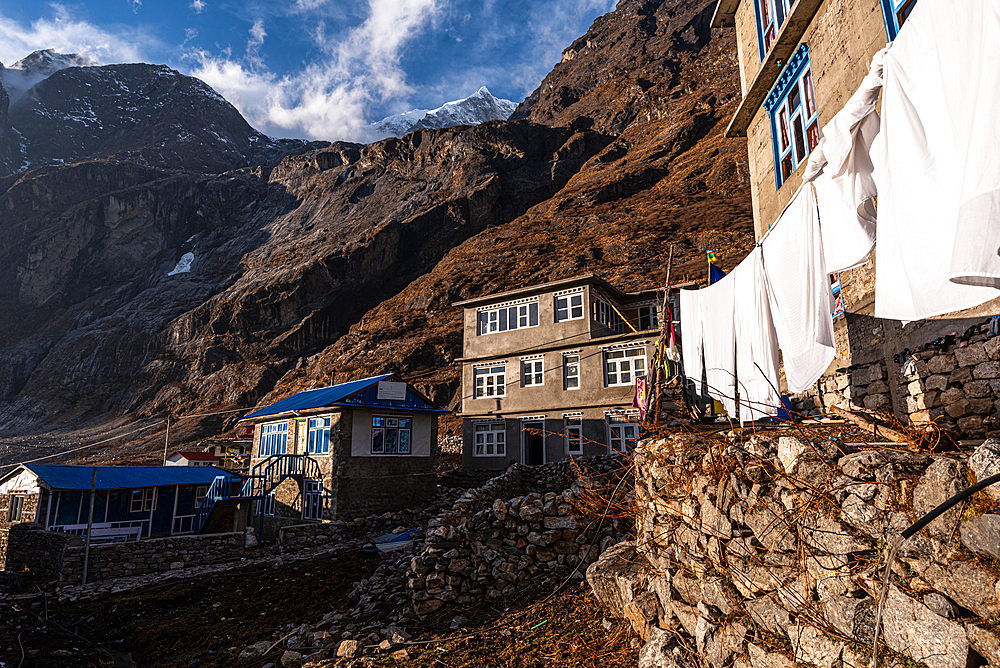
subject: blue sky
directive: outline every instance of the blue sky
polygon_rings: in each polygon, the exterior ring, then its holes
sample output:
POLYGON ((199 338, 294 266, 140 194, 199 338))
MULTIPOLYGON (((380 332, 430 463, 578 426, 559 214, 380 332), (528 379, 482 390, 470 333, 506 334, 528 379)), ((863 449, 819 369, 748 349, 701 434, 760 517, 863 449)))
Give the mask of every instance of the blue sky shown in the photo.
POLYGON ((130 62, 163 63, 204 80, 232 102, 256 128, 272 136, 361 141, 369 139, 367 125, 388 115, 416 108, 433 108, 471 94, 485 84, 495 96, 521 102, 560 59, 561 51, 587 30, 596 17, 614 9, 615 0, 295 0, 237 2, 222 0, 82 0, 70 4, 0 0, 0 62, 9 65, 36 49, 53 48, 59 52, 84 54, 103 64, 130 62))

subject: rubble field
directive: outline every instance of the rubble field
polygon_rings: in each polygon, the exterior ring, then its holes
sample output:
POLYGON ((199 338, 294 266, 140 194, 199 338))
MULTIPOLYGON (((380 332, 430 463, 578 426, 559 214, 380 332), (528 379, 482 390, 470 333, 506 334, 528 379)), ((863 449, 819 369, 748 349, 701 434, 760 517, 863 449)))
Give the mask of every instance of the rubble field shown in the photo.
MULTIPOLYGON (((49 622, 44 621, 44 606, 6 609, 0 631, 0 664, 25 668, 153 668, 281 665, 283 642, 254 662, 239 662, 238 655, 245 646, 262 641, 273 643, 303 623, 314 623, 330 613, 350 607, 349 595, 353 584, 372 575, 384 558, 358 551, 265 572, 249 569, 211 578, 179 582, 93 601, 48 603, 49 622)), ((412 639, 406 663, 415 666, 477 667, 504 666, 531 668, 573 666, 600 657, 600 666, 635 666, 637 651, 624 622, 604 620, 606 614, 586 585, 575 580, 553 597, 551 587, 531 589, 515 598, 457 606, 406 625, 412 639)), ((355 660, 356 666, 399 665, 388 652, 355 660)), ((335 665, 332 655, 322 665, 335 665)))

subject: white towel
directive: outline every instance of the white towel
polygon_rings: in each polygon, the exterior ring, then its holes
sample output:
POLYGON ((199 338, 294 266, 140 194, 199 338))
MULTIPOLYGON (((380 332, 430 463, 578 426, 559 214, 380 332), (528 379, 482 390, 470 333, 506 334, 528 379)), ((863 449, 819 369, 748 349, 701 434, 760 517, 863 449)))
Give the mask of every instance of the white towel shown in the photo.
POLYGON ((702 307, 700 295, 700 290, 681 289, 679 293, 679 298, 681 334, 681 350, 685 377, 693 381, 695 391, 700 397, 703 365, 703 352, 704 348, 702 324, 702 307))
POLYGON ((809 388, 827 369, 835 354, 832 317, 832 298, 829 279, 825 268, 822 238, 812 186, 804 184, 761 242, 769 302, 784 366, 789 391, 796 393, 809 388))
POLYGON ((767 416, 775 416, 780 406, 778 357, 778 347, 767 292, 761 247, 756 247, 729 275, 734 283, 734 313, 736 344, 736 366, 739 397, 739 412, 741 424, 767 416))
POLYGON ((857 266, 864 262, 875 243, 875 209, 873 199, 877 193, 873 176, 874 168, 869 152, 872 144, 879 131, 879 116, 874 109, 882 86, 884 49, 874 55, 869 73, 863 80, 861 85, 844 106, 823 128, 823 137, 810 155, 802 180, 815 184, 823 235, 826 270, 832 273, 857 266))
POLYGON ((885 57, 881 131, 875 143, 879 197, 875 316, 910 321, 973 307, 1000 295, 994 288, 960 284, 950 280, 973 282, 994 273, 1000 239, 996 190, 999 185, 996 120, 1000 64, 1000 42, 996 37, 998 0, 954 3, 943 0, 919 0, 885 57))
POLYGON ((719 281, 701 290, 700 294, 702 306, 702 323, 704 342, 704 357, 708 394, 721 402, 730 416, 736 416, 736 367, 735 344, 734 303, 734 281, 731 275, 727 275, 719 281))

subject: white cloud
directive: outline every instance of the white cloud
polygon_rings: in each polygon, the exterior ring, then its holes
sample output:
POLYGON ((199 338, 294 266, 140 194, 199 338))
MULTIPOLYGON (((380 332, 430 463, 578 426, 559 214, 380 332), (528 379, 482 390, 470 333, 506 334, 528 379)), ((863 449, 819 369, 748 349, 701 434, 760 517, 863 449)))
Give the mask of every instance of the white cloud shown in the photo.
POLYGON ((51 48, 58 52, 80 54, 102 63, 123 63, 142 62, 147 60, 147 54, 158 51, 162 46, 157 39, 140 30, 128 28, 104 29, 87 22, 73 19, 64 7, 53 4, 54 18, 43 18, 25 25, 0 14, 0 62, 11 63, 37 50, 51 48))
POLYGON ((140 0, 131 0, 132 10, 133 8, 133 13, 137 14, 139 9, 142 5, 142 1, 140 0))
POLYGON ((189 42, 194 39, 198 37, 199 33, 197 29, 193 28, 185 28, 185 38, 181 45, 181 46, 185 46, 189 42))
POLYGON ((203 12, 207 7, 207 3, 203 0, 191 0, 190 7, 194 12, 199 14, 203 12))
POLYGON ((372 101, 383 101, 407 95, 413 92, 400 65, 401 54, 406 45, 435 19, 446 0, 368 0, 368 14, 364 21, 347 32, 338 44, 322 44, 326 52, 325 60, 292 75, 280 77, 269 71, 257 57, 256 49, 266 36, 262 21, 255 22, 245 59, 234 60, 229 55, 214 55, 201 50, 189 55, 197 62, 192 74, 207 82, 236 106, 252 125, 267 134, 315 139, 369 141, 366 111, 372 101))
POLYGON ((296 1, 292 10, 299 13, 313 11, 326 4, 327 0, 296 0, 296 1))
POLYGON ((251 37, 250 43, 258 46, 262 44, 267 34, 264 29, 263 19, 257 18, 250 29, 249 33, 251 37))

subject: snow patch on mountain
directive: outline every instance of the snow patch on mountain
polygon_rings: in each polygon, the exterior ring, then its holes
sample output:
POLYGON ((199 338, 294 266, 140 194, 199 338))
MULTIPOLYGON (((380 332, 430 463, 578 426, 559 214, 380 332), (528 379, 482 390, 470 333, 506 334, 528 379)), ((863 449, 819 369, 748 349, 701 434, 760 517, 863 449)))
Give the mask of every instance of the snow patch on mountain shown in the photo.
POLYGON ((64 54, 58 53, 51 49, 37 51, 7 67, 0 66, 0 82, 8 92, 12 106, 33 86, 58 71, 71 67, 82 67, 95 66, 99 64, 87 57, 76 54, 64 54))
POLYGON ((517 104, 508 100, 495 98, 484 85, 474 94, 464 99, 449 102, 433 110, 413 110, 391 116, 368 126, 375 140, 392 136, 399 137, 418 129, 446 128, 458 125, 473 125, 492 120, 506 120, 513 112, 517 104))
POLYGON ((189 273, 195 256, 192 252, 187 252, 182 255, 180 259, 176 264, 173 270, 166 274, 167 276, 171 276, 183 273, 189 273))

